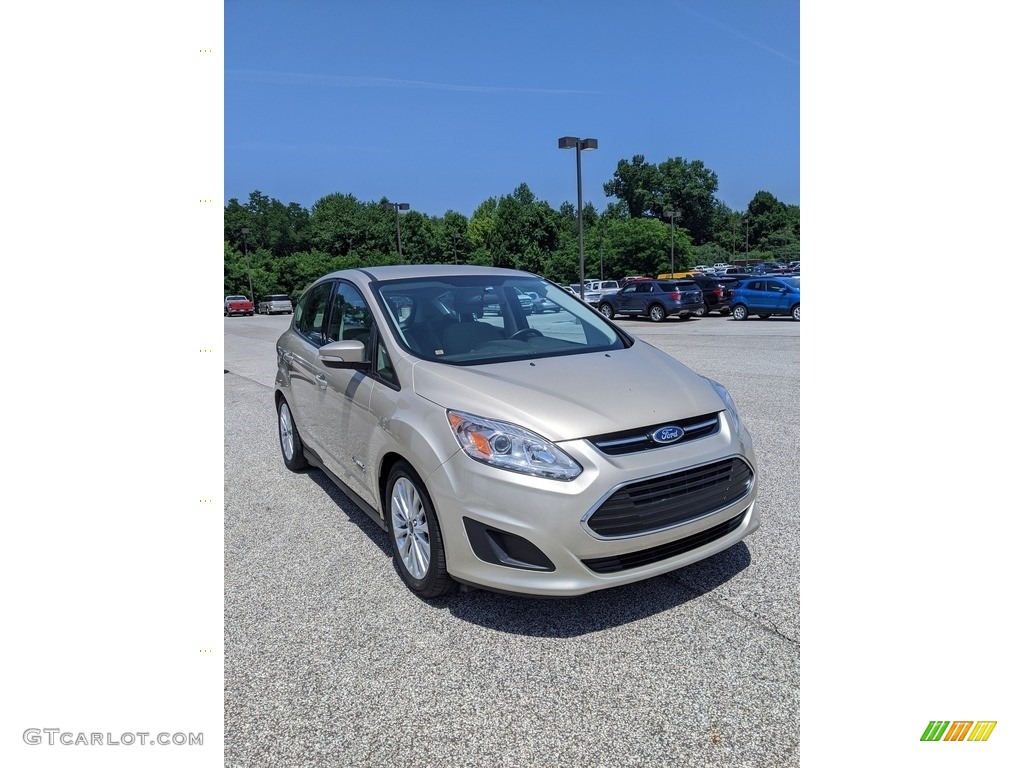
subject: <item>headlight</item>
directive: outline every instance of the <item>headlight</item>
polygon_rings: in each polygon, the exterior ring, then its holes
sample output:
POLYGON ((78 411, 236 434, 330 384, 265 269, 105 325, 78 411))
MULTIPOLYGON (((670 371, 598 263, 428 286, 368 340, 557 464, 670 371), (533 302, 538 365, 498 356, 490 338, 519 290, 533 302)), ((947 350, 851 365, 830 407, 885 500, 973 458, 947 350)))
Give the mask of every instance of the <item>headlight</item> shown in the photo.
POLYGON ((540 477, 566 481, 576 478, 582 471, 581 467, 563 451, 551 442, 524 428, 508 423, 486 419, 462 412, 447 410, 447 417, 453 432, 463 450, 473 459, 495 467, 540 477))
POLYGON ((740 428, 742 424, 738 409, 727 390, 722 384, 710 378, 704 377, 710 384, 725 404, 727 413, 730 415, 734 423, 735 427, 740 428))

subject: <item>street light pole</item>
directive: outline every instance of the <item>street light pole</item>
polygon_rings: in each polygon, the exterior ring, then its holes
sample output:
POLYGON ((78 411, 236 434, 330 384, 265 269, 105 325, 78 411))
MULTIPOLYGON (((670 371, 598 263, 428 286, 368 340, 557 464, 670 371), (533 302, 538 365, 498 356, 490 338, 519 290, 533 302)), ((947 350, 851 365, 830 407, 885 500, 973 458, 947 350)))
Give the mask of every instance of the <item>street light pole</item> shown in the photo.
POLYGON ((402 202, 404 203, 382 203, 382 206, 386 207, 390 207, 394 209, 396 217, 396 235, 399 259, 400 263, 404 263, 401 244, 401 240, 399 218, 399 210, 409 210, 410 206, 409 203, 402 202))
POLYGON ((461 234, 455 231, 452 236, 453 238, 453 246, 454 264, 458 265, 457 248, 457 244, 460 238, 461 238, 461 234))
POLYGON ((255 296, 253 292, 251 276, 251 269, 248 257, 247 248, 247 235, 249 231, 249 227, 242 227, 241 232, 243 236, 243 246, 247 270, 250 298, 251 301, 255 302, 255 296))
POLYGON ((681 215, 681 211, 671 210, 666 210, 662 214, 670 218, 671 226, 671 271, 673 279, 675 277, 674 256, 674 222, 676 218, 681 215))
POLYGON ((574 148, 576 152, 577 182, 577 195, 578 199, 577 212, 579 237, 580 299, 584 300, 585 272, 584 243, 582 199, 581 152, 585 150, 595 150, 598 146, 598 141, 593 138, 580 139, 572 136, 558 138, 558 149, 569 149, 574 148))

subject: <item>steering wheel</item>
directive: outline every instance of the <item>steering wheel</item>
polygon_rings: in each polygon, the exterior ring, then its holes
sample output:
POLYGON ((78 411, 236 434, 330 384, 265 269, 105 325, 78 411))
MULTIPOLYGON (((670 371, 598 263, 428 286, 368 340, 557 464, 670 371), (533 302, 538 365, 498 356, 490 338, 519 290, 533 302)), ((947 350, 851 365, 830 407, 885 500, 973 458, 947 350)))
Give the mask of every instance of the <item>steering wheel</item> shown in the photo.
POLYGON ((533 328, 525 328, 518 331, 509 337, 512 340, 520 340, 525 341, 530 338, 535 336, 540 337, 544 335, 541 332, 533 328))

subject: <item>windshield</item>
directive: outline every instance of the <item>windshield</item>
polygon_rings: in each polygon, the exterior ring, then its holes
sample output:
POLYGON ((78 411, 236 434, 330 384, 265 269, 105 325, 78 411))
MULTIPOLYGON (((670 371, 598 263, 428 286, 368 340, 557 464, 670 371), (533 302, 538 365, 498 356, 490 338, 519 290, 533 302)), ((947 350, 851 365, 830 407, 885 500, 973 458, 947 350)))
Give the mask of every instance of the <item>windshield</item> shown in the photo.
POLYGON ((377 288, 381 306, 395 334, 406 349, 421 358, 462 365, 468 365, 622 349, 633 341, 604 318, 556 285, 534 276, 459 275, 395 280, 380 283, 377 288), (522 298, 531 294, 547 300, 541 307, 522 298))

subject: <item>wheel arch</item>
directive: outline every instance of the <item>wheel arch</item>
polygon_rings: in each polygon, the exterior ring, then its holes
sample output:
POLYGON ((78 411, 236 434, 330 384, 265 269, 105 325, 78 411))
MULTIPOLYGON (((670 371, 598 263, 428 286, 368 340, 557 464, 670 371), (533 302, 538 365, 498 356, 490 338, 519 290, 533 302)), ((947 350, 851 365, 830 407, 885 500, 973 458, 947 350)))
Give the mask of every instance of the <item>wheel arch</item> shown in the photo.
POLYGON ((414 473, 419 474, 414 466, 402 455, 393 451, 389 451, 382 456, 379 467, 377 485, 380 514, 384 522, 385 530, 390 530, 390 524, 387 513, 387 501, 386 497, 388 481, 395 465, 400 462, 404 462, 414 473))
MULTIPOLYGON (((421 471, 409 457, 393 449, 387 451, 381 456, 378 466, 377 481, 378 503, 380 514, 385 524, 385 531, 391 527, 387 512, 387 489, 389 478, 396 464, 404 463, 415 476, 429 497, 432 504, 434 504, 434 500, 429 488, 425 479, 427 475, 421 471)), ((438 516, 438 524, 442 529, 442 539, 446 533, 440 514, 438 516)))

